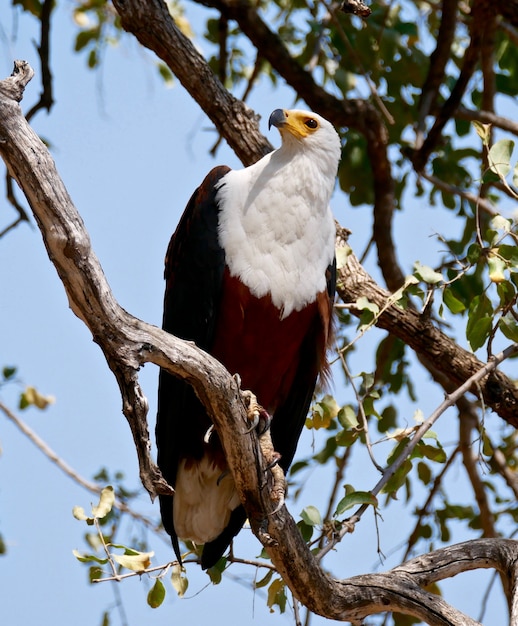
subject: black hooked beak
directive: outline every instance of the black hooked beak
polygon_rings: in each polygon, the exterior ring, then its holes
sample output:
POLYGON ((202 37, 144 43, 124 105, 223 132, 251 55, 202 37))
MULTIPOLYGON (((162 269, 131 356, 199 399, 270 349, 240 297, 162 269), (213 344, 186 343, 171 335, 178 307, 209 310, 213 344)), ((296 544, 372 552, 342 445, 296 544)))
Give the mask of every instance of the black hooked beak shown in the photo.
POLYGON ((286 121, 287 116, 283 109, 276 109, 271 113, 268 124, 268 129, 270 130, 272 126, 279 127, 284 125, 286 121))

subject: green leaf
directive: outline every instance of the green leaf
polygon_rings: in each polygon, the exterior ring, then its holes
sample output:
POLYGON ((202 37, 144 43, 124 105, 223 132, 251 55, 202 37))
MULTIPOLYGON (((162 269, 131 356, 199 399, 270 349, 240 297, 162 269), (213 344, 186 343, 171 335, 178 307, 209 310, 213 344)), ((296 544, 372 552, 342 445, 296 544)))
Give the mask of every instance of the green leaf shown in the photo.
POLYGON ((274 612, 274 607, 276 604, 279 608, 281 613, 284 613, 287 600, 285 590, 285 586, 284 582, 280 579, 275 579, 271 584, 268 589, 268 593, 267 604, 270 609, 270 612, 274 612))
POLYGON ((311 505, 304 508, 300 514, 302 518, 308 525, 313 526, 322 526, 322 518, 320 513, 318 509, 311 505))
POLYGON ((147 596, 147 601, 148 605, 152 608, 158 608, 163 602, 165 598, 166 592, 165 588, 161 580, 157 578, 153 586, 150 590, 147 596))
POLYGON ((477 350, 483 346, 488 338, 492 327, 492 318, 488 317, 482 317, 473 324, 471 325, 469 333, 467 333, 467 338, 473 351, 477 350))
MULTIPOLYGON (((412 462, 407 458, 396 472, 389 480, 383 489, 383 493, 391 494, 395 494, 399 489, 405 483, 407 476, 412 469, 412 462)), ((400 443, 406 443, 406 440, 400 443)))
POLYGON ((348 447, 352 445, 356 441, 357 441, 360 434, 360 431, 356 429, 344 429, 337 434, 335 439, 336 445, 344 447, 348 447))
POLYGON ((509 313, 502 317, 501 317, 498 324, 499 328, 506 338, 514 342, 518 342, 518 323, 514 317, 509 313))
POLYGON ((421 461, 417 466, 418 478, 422 481, 424 485, 428 485, 432 479, 432 473, 428 465, 421 461))
POLYGON ((359 424, 356 412, 351 405, 347 405, 342 407, 338 413, 338 420, 340 424, 343 428, 347 428, 352 429, 357 428, 359 424))
POLYGON ((7 366, 3 368, 2 373, 4 379, 7 380, 11 378, 16 374, 17 368, 11 366, 7 366))
POLYGON ((115 496, 114 491, 112 486, 106 486, 101 492, 99 502, 97 506, 92 507, 92 513, 93 517, 100 519, 104 518, 111 510, 113 506, 115 500, 115 496))
POLYGON ((454 314, 462 313, 466 308, 463 302, 458 299, 453 293, 452 288, 448 286, 444 289, 443 296, 443 301, 450 311, 454 314))
POLYGON ((334 515, 339 516, 349 509, 353 508, 354 506, 369 505, 376 507, 378 506, 378 500, 371 492, 355 491, 348 494, 338 502, 334 515))
POLYGON ((473 352, 483 346, 491 331, 492 324, 492 320, 494 313, 492 304, 488 297, 484 293, 479 296, 475 296, 472 300, 469 307, 468 320, 466 328, 466 336, 470 344, 473 352))
POLYGON ((98 563, 102 565, 106 564, 109 560, 106 558, 102 559, 93 555, 83 555, 76 550, 75 549, 71 551, 76 558, 76 559, 83 563, 90 562, 94 562, 98 563))
POLYGON ((505 178, 511 169, 510 162, 512 152, 514 148, 514 141, 507 139, 503 139, 496 142, 491 148, 488 153, 489 166, 491 170, 501 178, 505 178))
POLYGON ((352 252, 352 249, 348 246, 341 246, 336 248, 335 252, 336 256, 337 270, 339 270, 345 267, 348 258, 352 252))
POLYGON ((467 253, 467 259, 470 264, 475 264, 479 261, 481 254, 482 250, 479 244, 474 243, 469 246, 467 253))
POLYGON ((356 301, 356 305, 359 310, 372 312, 373 316, 379 314, 379 309, 378 305, 374 303, 369 301, 365 296, 360 296, 356 301))
POLYGON ((421 280, 429 284, 436 284, 442 281, 443 277, 441 273, 434 270, 430 267, 422 264, 418 260, 414 264, 414 272, 417 277, 421 280))
POLYGON ((339 412, 340 407, 332 395, 327 394, 318 402, 313 405, 311 417, 308 421, 309 426, 315 429, 324 428, 328 428, 333 420, 339 412))
MULTIPOLYGON (((221 584, 222 576, 227 564, 227 560, 226 557, 221 557, 216 563, 215 565, 207 569, 206 571, 213 585, 221 584)), ((200 555, 201 557, 201 550, 200 555)))
POLYGON ((512 222, 508 219, 500 215, 495 215, 490 221, 490 225, 491 229, 496 230, 501 230, 506 233, 510 232, 512 222))
POLYGON ((305 542, 309 543, 313 535, 314 530, 314 526, 307 524, 304 520, 300 520, 297 522, 297 526, 305 542))
POLYGON ((505 308, 513 303, 516 297, 516 290, 513 284, 508 280, 507 280, 497 284, 497 292, 500 299, 500 307, 505 308))
POLYGON ((89 582, 93 584, 93 583, 97 582, 102 579, 103 573, 103 569, 98 566, 93 566, 89 568, 88 574, 89 582))
POLYGON ((378 421, 377 427, 379 432, 383 433, 387 432, 390 428, 395 428, 397 421, 397 411, 393 405, 389 405, 383 409, 383 410, 378 421))
POLYGON ((432 461, 440 463, 445 463, 447 458, 444 449, 419 442, 419 443, 415 450, 416 455, 421 455, 426 458, 432 461))
POLYGON ((261 579, 260 580, 255 582, 254 584, 254 588, 257 589, 265 587, 269 583, 273 576, 274 572, 273 570, 269 570, 265 576, 261 579))

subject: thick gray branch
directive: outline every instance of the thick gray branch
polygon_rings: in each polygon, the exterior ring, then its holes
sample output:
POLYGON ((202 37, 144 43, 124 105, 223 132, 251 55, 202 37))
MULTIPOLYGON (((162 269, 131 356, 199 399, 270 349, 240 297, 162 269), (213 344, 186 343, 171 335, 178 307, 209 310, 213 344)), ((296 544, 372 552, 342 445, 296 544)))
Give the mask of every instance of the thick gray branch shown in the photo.
POLYGON ((411 614, 435 626, 474 626, 476 622, 449 606, 443 599, 423 590, 420 586, 474 567, 493 567, 506 572, 510 579, 510 589, 515 589, 516 545, 511 541, 493 540, 490 544, 477 542, 438 551, 410 562, 385 574, 359 576, 343 581, 334 580, 324 573, 302 539, 294 522, 284 506, 276 512, 277 503, 270 495, 271 477, 266 471, 255 433, 248 433, 241 396, 234 380, 218 362, 197 348, 131 316, 115 300, 91 245, 83 223, 68 194, 47 149, 26 122, 17 103, 31 72, 27 64, 18 61, 15 75, 5 84, 0 83, 0 153, 10 172, 24 192, 33 211, 49 255, 63 283, 72 309, 86 324, 104 353, 120 385, 124 410, 135 440, 143 483, 151 494, 168 489, 149 455, 149 437, 147 427, 147 404, 138 384, 137 371, 144 362, 152 362, 189 381, 212 414, 241 498, 247 510, 254 532, 268 549, 273 562, 293 592, 311 611, 342 621, 355 621, 375 612, 396 611, 411 614))

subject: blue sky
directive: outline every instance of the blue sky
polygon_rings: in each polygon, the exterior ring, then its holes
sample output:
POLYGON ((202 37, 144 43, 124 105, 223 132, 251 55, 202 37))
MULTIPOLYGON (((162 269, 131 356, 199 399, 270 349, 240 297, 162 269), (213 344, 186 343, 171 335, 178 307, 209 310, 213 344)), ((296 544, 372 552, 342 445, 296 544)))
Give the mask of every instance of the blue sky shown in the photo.
MULTIPOLYGON (((87 70, 84 58, 73 53, 72 3, 61 5, 52 34, 52 59, 56 103, 50 115, 41 112, 32 122, 36 131, 49 142, 60 174, 89 231, 93 245, 117 299, 130 313, 159 326, 163 291, 162 271, 165 249, 188 198, 210 168, 219 163, 240 167, 236 156, 222 143, 214 160, 208 153, 217 138, 210 123, 176 81, 173 89, 166 89, 153 68, 152 56, 127 37, 117 49, 109 50, 99 74, 87 70)), ((70 311, 63 288, 46 254, 37 226, 21 225, 0 242, 0 327, 2 331, 0 365, 17 365, 19 382, 0 390, 1 400, 16 410, 18 395, 26 383, 56 397, 56 403, 43 412, 31 408, 20 415, 79 474, 91 478, 102 466, 124 471, 128 487, 139 488, 137 464, 130 433, 123 416, 117 385, 89 331, 70 311)), ((87 585, 86 568, 73 559, 72 549, 86 550, 83 525, 71 516, 73 505, 88 506, 95 498, 64 475, 9 423, 0 415, 0 530, 8 546, 8 554, 0 559, 0 622, 6 626, 41 624, 88 626, 100 623, 101 612, 114 605, 113 584, 87 585)), ((165 604, 153 611, 144 602, 150 582, 135 578, 118 586, 129 624, 157 626, 179 622, 227 624, 291 624, 291 615, 269 614, 263 592, 254 595, 247 584, 256 574, 252 568, 231 567, 230 576, 219 586, 210 585, 205 574, 190 566, 188 599, 179 600, 170 586, 165 604)), ((432 266, 442 246, 431 235, 447 226, 436 223, 437 210, 420 207, 419 216, 406 223, 398 218, 395 231, 406 244, 398 251, 408 273, 415 259, 432 266)), ((340 577, 380 569, 373 515, 367 515, 356 533, 346 539, 327 564, 340 577)), ((39 67, 33 43, 35 21, 23 15, 14 40, 10 21, 2 18, 0 77, 9 76, 14 58, 27 59, 38 72, 39 67)), ((332 205, 338 219, 354 231, 351 244, 360 253, 369 237, 370 208, 350 210, 343 194, 336 193, 332 205)), ((388 558, 382 569, 398 564, 389 554, 404 540, 404 507, 394 504, 384 510, 380 528, 380 543, 388 558)), ((293 106, 293 94, 284 86, 274 92, 266 82, 254 94, 249 104, 262 115, 264 133, 269 113, 275 108, 293 106)), ((295 515, 307 504, 323 506, 332 478, 319 468, 310 474, 306 491, 290 508, 295 515)), ((448 592, 459 608, 471 609, 474 588, 480 597, 486 577, 467 573, 448 592)), ((427 386, 427 375, 417 374, 423 390, 416 405, 404 397, 397 400, 409 419, 418 407, 427 415, 443 399, 439 389, 427 386)), ((360 459, 347 480, 358 489, 369 489, 377 480, 366 459, 360 459)), ((150 403, 150 430, 154 425, 157 370, 148 364, 141 373, 141 383, 150 403)), ((250 559, 259 554, 259 543, 245 529, 237 544, 250 559)), ((168 561, 173 555, 166 541, 149 537, 156 554, 154 565, 168 561)), ((37 75, 27 88, 22 106, 26 111, 38 97, 39 83, 37 75)), ((158 508, 143 493, 139 509, 151 516, 158 516, 158 508)), ((0 230, 13 218, 9 208, 0 199, 0 230)), ((312 437, 305 433, 298 456, 312 452, 312 437)), ((500 592, 495 592, 490 614, 494 617, 502 611, 500 592)), ((347 395, 338 376, 334 384, 337 395, 345 401, 347 395)), ((361 352, 368 353, 375 339, 365 337, 361 352)), ((10 12, 10 2, 0 0, 1 16, 10 12)), ((373 365, 357 356, 358 372, 373 365)), ((267 136, 275 146, 280 140, 273 130, 267 136)), ((111 624, 122 623, 114 610, 111 624)), ((199 9, 191 17, 199 27, 199 9)), ((466 487, 459 473, 459 492, 466 487)), ((368 270, 378 274, 374 260, 368 270)), ((312 624, 325 623, 319 617, 312 624)))

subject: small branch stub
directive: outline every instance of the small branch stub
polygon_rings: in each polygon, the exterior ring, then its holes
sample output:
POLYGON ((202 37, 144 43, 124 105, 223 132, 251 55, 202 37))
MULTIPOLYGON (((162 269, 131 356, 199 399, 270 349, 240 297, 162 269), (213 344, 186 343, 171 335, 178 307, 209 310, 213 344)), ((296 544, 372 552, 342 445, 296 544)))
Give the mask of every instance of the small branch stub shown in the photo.
POLYGON ((11 76, 1 81, 0 82, 0 92, 8 98, 13 100, 19 103, 22 99, 25 88, 34 75, 34 71, 27 61, 19 60, 14 61, 14 67, 11 76))

